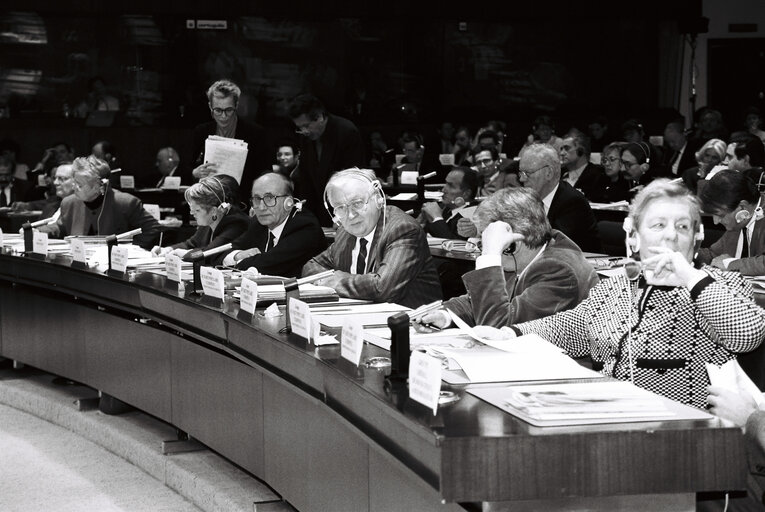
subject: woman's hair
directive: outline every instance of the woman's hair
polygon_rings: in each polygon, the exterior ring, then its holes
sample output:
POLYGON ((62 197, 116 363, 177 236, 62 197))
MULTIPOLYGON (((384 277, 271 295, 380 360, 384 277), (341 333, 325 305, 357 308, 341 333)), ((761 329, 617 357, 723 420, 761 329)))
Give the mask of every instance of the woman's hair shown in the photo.
POLYGON ((224 98, 233 97, 235 105, 238 105, 239 98, 241 94, 241 89, 236 84, 231 81, 226 79, 222 79, 217 81, 210 86, 207 91, 208 102, 211 103, 215 94, 218 94, 224 98))
POLYGON ((189 203, 192 201, 201 206, 209 209, 220 206, 223 202, 229 202, 230 194, 229 188, 224 183, 226 174, 219 176, 212 176, 203 178, 197 183, 189 187, 184 194, 185 200, 189 203))
POLYGON ((93 183, 98 182, 102 179, 107 179, 110 174, 110 167, 106 162, 92 155, 85 157, 76 157, 72 163, 72 177, 76 179, 77 177, 93 183))
POLYGON ((705 212, 713 214, 720 212, 730 212, 736 209, 741 201, 744 200, 752 204, 756 204, 760 196, 756 185, 747 174, 729 170, 722 170, 716 174, 703 189, 700 198, 705 212))
POLYGON ((660 178, 653 181, 647 185, 636 195, 631 204, 628 217, 632 222, 633 229, 637 230, 641 223, 650 204, 659 199, 671 199, 675 201, 684 201, 688 205, 690 214, 694 224, 694 233, 699 231, 701 223, 701 218, 699 200, 688 189, 682 182, 674 182, 664 178, 660 178))
POLYGON ((507 222, 515 232, 523 235, 525 244, 532 249, 540 247, 551 239, 552 229, 546 215, 543 204, 538 195, 532 188, 503 188, 491 195, 480 204, 475 213, 478 227, 481 232, 491 223, 497 221, 507 222))
POLYGON ((622 152, 623 147, 627 145, 627 143, 621 142, 611 142, 605 146, 601 152, 601 156, 606 156, 610 153, 616 151, 621 155, 621 150, 622 152))
POLYGON ((695 154, 695 158, 697 162, 701 162, 701 158, 702 159, 705 152, 710 149, 714 150, 715 154, 719 157, 719 161, 723 161, 725 157, 727 146, 725 142, 719 139, 713 138, 705 142, 701 147, 695 154))

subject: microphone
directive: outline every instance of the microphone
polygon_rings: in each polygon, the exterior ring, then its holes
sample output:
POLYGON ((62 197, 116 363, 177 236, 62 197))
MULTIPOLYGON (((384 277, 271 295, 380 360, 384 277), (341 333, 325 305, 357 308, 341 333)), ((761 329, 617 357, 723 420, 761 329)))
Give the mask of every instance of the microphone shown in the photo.
POLYGON ((116 240, 121 240, 132 237, 132 236, 143 233, 142 232, 142 228, 139 227, 130 231, 126 232, 116 235, 116 240))
POLYGON ((307 284, 311 283, 330 276, 334 274, 334 269, 330 269, 325 271, 298 279, 297 280, 298 285, 307 284))
POLYGON ((206 251, 202 252, 203 258, 207 258, 232 249, 232 243, 229 243, 210 249, 206 251))
POLYGON ((418 176, 417 180, 425 180, 433 177, 437 175, 438 174, 434 171, 431 172, 421 176, 418 176))
POLYGON ((41 219, 30 224, 32 228, 34 228, 50 224, 56 222, 56 218, 54 217, 50 217, 45 219, 41 219))

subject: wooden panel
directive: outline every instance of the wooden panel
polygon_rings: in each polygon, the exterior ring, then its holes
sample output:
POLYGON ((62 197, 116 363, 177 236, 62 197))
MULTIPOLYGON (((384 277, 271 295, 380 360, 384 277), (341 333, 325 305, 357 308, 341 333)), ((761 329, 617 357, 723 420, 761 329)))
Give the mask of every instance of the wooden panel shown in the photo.
POLYGON ((265 479, 275 490, 300 511, 362 512, 369 508, 368 484, 368 444, 338 416, 321 403, 298 391, 293 387, 265 374, 264 378, 265 456, 265 479))
POLYGON ((2 302, 2 329, 4 342, 2 348, 4 356, 70 379, 81 381, 85 379, 83 344, 84 332, 89 328, 81 318, 81 308, 74 303, 36 293, 22 286, 15 286, 10 288, 4 288, 0 298, 2 302))
POLYGON ((261 372, 238 361, 175 336, 172 341, 172 423, 254 474, 263 475, 263 388, 261 372))
POLYGON ((86 371, 88 378, 88 384, 102 391, 118 397, 128 403, 164 420, 169 421, 171 417, 171 399, 170 334, 141 324, 132 320, 93 309, 82 310, 82 317, 88 328, 83 330, 86 371))

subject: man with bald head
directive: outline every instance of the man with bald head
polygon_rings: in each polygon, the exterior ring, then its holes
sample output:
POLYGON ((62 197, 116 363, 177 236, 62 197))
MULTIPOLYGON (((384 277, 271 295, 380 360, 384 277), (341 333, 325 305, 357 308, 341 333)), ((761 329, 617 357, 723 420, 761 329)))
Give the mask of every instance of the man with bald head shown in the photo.
POLYGON ((561 180, 561 166, 558 151, 548 144, 534 143, 522 149, 519 165, 519 178, 523 186, 535 190, 542 201, 552 228, 561 231, 577 244, 583 251, 600 252, 600 242, 598 238, 596 221, 587 199, 567 182, 561 180))
POLYGON ((293 198, 293 183, 287 176, 274 172, 263 174, 252 185, 250 216, 254 217, 247 231, 232 242, 233 250, 221 258, 223 264, 243 269, 254 267, 262 274, 295 277, 299 276, 302 266, 313 256, 321 252, 327 246, 324 234, 315 215, 306 209, 293 198))

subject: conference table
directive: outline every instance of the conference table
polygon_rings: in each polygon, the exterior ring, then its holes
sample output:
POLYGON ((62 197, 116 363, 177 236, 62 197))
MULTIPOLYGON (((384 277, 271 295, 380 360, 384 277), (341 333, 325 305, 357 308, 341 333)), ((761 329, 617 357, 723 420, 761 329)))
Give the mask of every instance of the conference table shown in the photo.
POLYGON ((264 481, 299 511, 337 511, 572 510, 694 510, 695 492, 744 489, 746 484, 745 441, 741 430, 717 419, 643 422, 559 427, 535 427, 466 392, 467 386, 443 385, 458 400, 440 406, 437 413, 409 399, 406 388, 385 386, 385 371, 364 365, 369 358, 390 355, 385 350, 365 343, 359 367, 340 357, 339 345, 316 346, 293 334, 279 333, 285 325, 284 316, 247 315, 230 297, 216 305, 158 274, 131 271, 119 277, 72 266, 69 257, 58 255, 43 259, 3 253, 0 257, 0 355, 88 385, 116 397, 176 427, 264 481))

